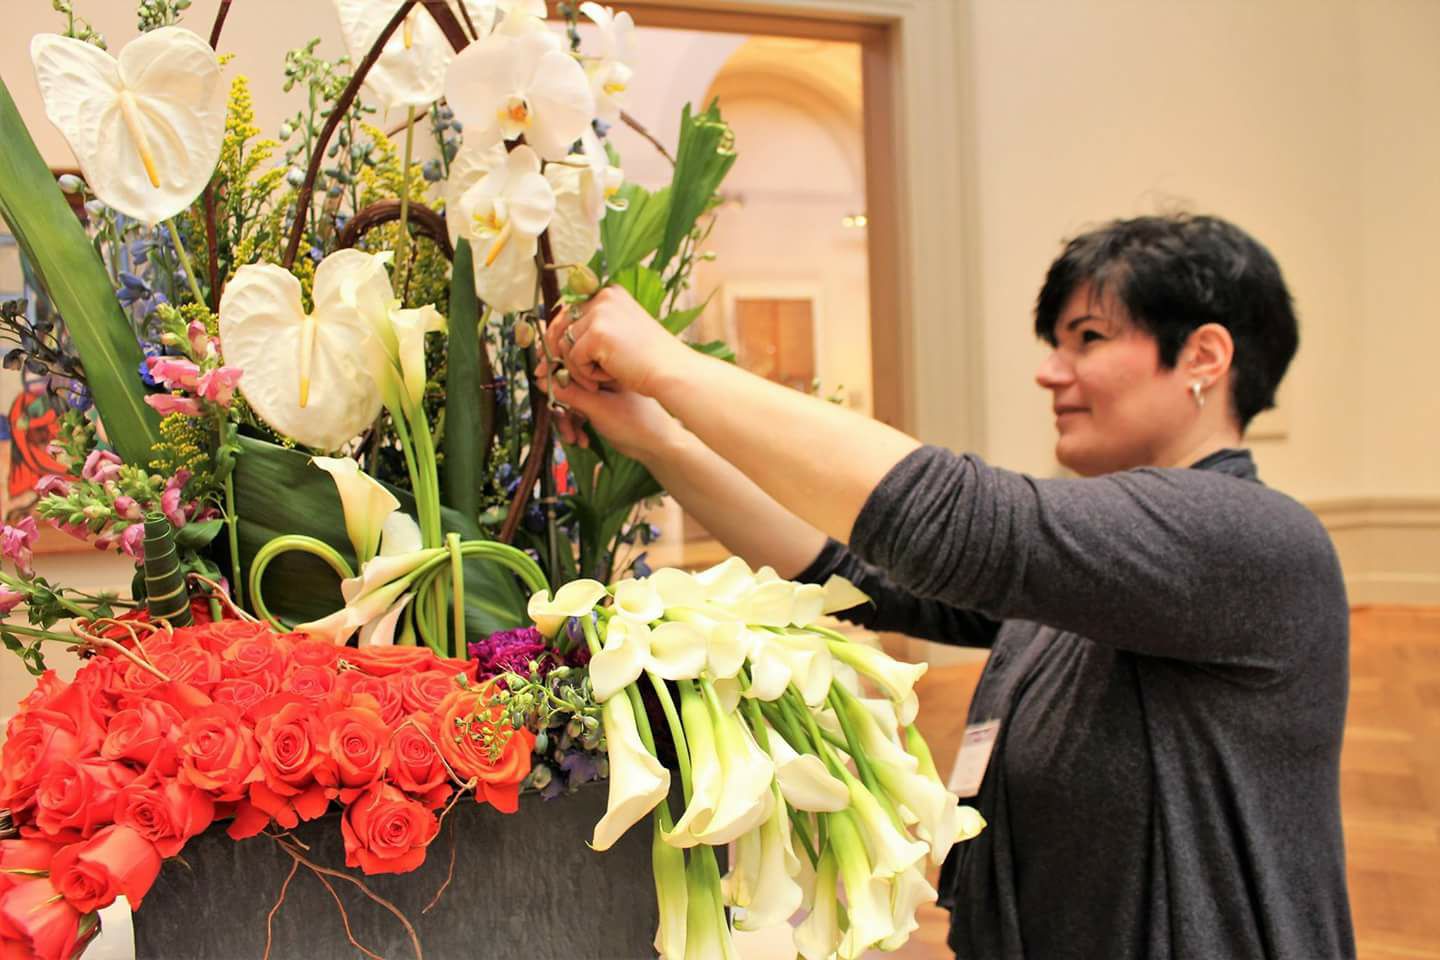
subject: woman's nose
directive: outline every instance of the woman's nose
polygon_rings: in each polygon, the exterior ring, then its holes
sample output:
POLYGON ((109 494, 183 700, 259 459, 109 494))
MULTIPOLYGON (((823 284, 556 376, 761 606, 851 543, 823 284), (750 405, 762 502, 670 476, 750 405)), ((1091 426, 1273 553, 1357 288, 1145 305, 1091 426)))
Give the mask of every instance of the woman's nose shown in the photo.
POLYGON ((1036 383, 1042 388, 1052 390, 1068 385, 1074 378, 1073 368, 1061 358, 1058 350, 1049 353, 1037 370, 1035 376, 1036 383))

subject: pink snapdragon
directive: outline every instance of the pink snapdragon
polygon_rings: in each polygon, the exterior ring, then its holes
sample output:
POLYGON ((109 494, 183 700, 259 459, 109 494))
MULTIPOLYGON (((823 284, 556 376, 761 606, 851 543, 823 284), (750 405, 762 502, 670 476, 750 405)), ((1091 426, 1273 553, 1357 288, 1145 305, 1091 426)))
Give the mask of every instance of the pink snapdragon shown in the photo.
POLYGON ((6 524, 0 532, 0 554, 13 562, 17 570, 26 578, 33 577, 33 548, 38 539, 38 526, 34 518, 27 516, 14 525, 6 524))
POLYGON ((229 407, 242 373, 241 369, 236 367, 222 366, 208 371, 200 377, 198 385, 199 396, 222 407, 229 407))
POLYGON ((8 615, 12 610, 26 599, 25 594, 14 590, 5 585, 0 585, 0 616, 8 615))
POLYGON ((82 478, 93 483, 103 484, 112 480, 118 479, 123 461, 118 455, 111 451, 98 449, 91 452, 87 458, 81 472, 82 478))
POLYGON ((47 474, 35 482, 34 489, 40 496, 55 494, 62 496, 68 495, 70 491, 70 481, 66 476, 58 474, 47 474))
POLYGON ((144 398, 146 403, 163 416, 177 413, 186 416, 199 416, 201 412, 199 402, 196 398, 183 397, 170 394, 149 394, 144 398))
POLYGON ((187 505, 182 504, 181 498, 183 488, 189 481, 191 477, 191 471, 182 469, 169 479, 162 494, 160 503, 162 512, 177 529, 183 526, 187 521, 187 505))
POLYGON ((121 534, 119 540, 121 551, 137 563, 144 562, 144 539, 145 529, 143 523, 135 523, 128 526, 121 534))
POLYGON ((208 356, 214 343, 213 338, 209 336, 207 329, 200 321, 191 321, 187 328, 187 336, 193 356, 202 358, 208 356))
POLYGON ((162 382, 169 389, 182 389, 194 391, 198 383, 200 372, 198 367, 194 362, 176 357, 159 356, 148 358, 147 363, 148 371, 152 379, 162 382))
POLYGON ((124 520, 137 521, 143 519, 143 512, 138 502, 132 497, 125 495, 120 495, 114 499, 113 508, 116 516, 124 520))

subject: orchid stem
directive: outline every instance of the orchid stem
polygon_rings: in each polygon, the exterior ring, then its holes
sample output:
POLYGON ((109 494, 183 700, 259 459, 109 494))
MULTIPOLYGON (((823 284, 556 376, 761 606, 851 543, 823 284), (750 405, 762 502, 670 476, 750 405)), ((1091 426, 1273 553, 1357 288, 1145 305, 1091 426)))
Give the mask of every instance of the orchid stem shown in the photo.
POLYGON ((401 186, 399 226, 399 235, 397 241, 397 280, 396 287, 403 301, 408 277, 409 245, 408 217, 409 213, 411 170, 414 140, 415 116, 416 112, 413 106, 408 109, 401 186))
POLYGON ((166 220, 165 224, 170 234, 174 245, 185 272, 189 287, 196 303, 204 305, 206 301, 200 290, 191 261, 184 247, 178 230, 172 218, 166 220))

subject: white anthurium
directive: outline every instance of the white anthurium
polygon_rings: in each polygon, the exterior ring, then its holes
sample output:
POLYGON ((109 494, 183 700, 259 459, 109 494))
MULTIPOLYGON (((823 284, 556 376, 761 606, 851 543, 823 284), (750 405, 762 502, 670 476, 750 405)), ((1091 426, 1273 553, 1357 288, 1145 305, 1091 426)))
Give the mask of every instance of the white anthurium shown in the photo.
POLYGON ((594 697, 597 702, 603 703, 639 678, 650 659, 650 629, 646 623, 615 617, 608 622, 602 650, 593 654, 588 667, 594 697))
POLYGON ((200 36, 178 27, 165 27, 142 34, 123 48, 117 58, 87 42, 51 34, 36 35, 31 42, 31 56, 47 116, 67 140, 93 193, 105 204, 139 221, 154 224, 170 219, 190 206, 210 182, 219 159, 224 136, 228 93, 215 52, 200 36))
POLYGON ((621 618, 645 624, 661 619, 665 612, 665 608, 662 599, 649 579, 626 579, 614 585, 613 590, 615 613, 621 618))
POLYGON ((399 501, 375 479, 362 471, 358 462, 351 458, 314 457, 311 462, 330 475, 338 490, 348 536, 355 551, 358 563, 362 566, 378 553, 386 522, 400 507, 399 501))
POLYGON ((896 877, 890 884, 892 933, 878 943, 878 949, 886 952, 897 950, 906 943, 913 932, 920 927, 915 913, 920 905, 935 901, 938 895, 919 868, 912 867, 896 877))
POLYGON ((789 815, 783 800, 776 796, 771 816, 759 827, 736 840, 736 856, 725 889, 730 903, 743 909, 735 924, 738 929, 750 931, 786 924, 802 904, 803 890, 795 878, 800 873, 800 865, 792 849, 789 815))
POLYGON ((514 141, 521 137, 546 160, 562 160, 594 118, 594 99, 584 70, 564 48, 558 36, 547 31, 525 31, 516 36, 503 28, 470 44, 449 66, 445 87, 447 102, 465 126, 466 137, 482 147, 502 141, 514 141))
POLYGON ((602 708, 602 720, 607 746, 609 770, 609 789, 607 811, 595 828, 590 846, 597 851, 608 850, 626 831, 667 797, 670 786, 670 773, 646 748, 639 735, 631 702, 628 696, 615 696, 606 701, 602 708))
POLYGON ((227 285, 220 302, 219 331, 226 362, 246 370, 238 386, 255 414, 276 431, 310 447, 326 450, 338 448, 374 422, 382 407, 388 361, 385 346, 377 335, 374 314, 385 316, 392 298, 382 259, 353 249, 333 253, 317 267, 313 287, 314 308, 307 314, 302 304, 300 283, 292 273, 272 264, 242 265, 227 285))
POLYGON ((404 389, 404 395, 410 410, 417 409, 423 400, 427 381, 425 335, 431 332, 440 332, 446 330, 446 321, 433 305, 410 309, 399 309, 397 300, 388 317, 397 345, 397 356, 391 360, 399 366, 397 372, 404 389))
POLYGON ((667 610, 683 608, 698 609, 706 605, 707 599, 704 587, 688 572, 674 568, 667 567, 656 570, 647 578, 659 595, 663 605, 667 610))
POLYGON ((841 774, 850 792, 850 809, 863 837, 875 875, 883 879, 891 878, 924 859, 930 852, 927 844, 912 839, 898 828, 878 800, 860 780, 842 768, 841 774))
POLYGON ((596 115, 608 123, 616 123, 625 105, 627 90, 633 76, 633 44, 634 24, 629 12, 615 13, 613 9, 595 2, 585 2, 580 5, 580 11, 598 27, 597 55, 587 60, 586 69, 595 101, 596 115))
POLYGON ((849 790, 845 783, 832 775, 819 756, 810 753, 799 754, 774 728, 767 729, 769 751, 775 765, 776 779, 785 802, 795 809, 813 812, 835 812, 846 808, 850 801, 849 790))
POLYGON ((564 584, 552 595, 546 590, 532 595, 528 604, 528 614, 542 635, 548 638, 554 637, 569 618, 589 615, 595 606, 609 594, 604 585, 595 580, 581 579, 564 584))
POLYGON ((712 846, 732 842, 747 831, 756 827, 769 816, 776 801, 771 789, 774 778, 774 764, 769 755, 759 748, 745 723, 735 713, 725 714, 711 689, 706 695, 721 773, 721 793, 715 811, 703 828, 693 834, 698 841, 712 846))
POLYGON ((911 664, 895 660, 879 650, 854 642, 847 642, 831 639, 828 644, 831 652, 836 658, 876 683, 891 700, 897 703, 905 701, 913 692, 914 684, 928 670, 928 664, 922 663, 911 664))
MULTIPOLYGON (((417 4, 387 41, 379 57, 366 76, 364 86, 384 110, 427 107, 444 95, 446 74, 456 52, 434 19, 417 4)), ((340 21, 341 33, 352 62, 357 63, 367 56, 383 28, 392 18, 400 6, 400 0, 333 0, 340 21)), ((461 0, 477 28, 493 21, 495 13, 493 0, 461 0)))
POLYGON ((652 869, 656 890, 659 920, 653 944, 661 960, 682 960, 685 956, 687 901, 685 852, 664 842, 658 817, 654 821, 654 835, 652 841, 652 869))
POLYGON ((838 859, 832 846, 821 853, 815 875, 813 902, 805 919, 797 926, 793 935, 794 945, 804 960, 832 960, 841 942, 840 913, 837 895, 839 884, 838 859))
POLYGON ((395 630, 406 606, 414 596, 413 592, 404 594, 384 615, 360 627, 358 642, 360 646, 370 646, 393 645, 395 630))
POLYGON ((842 612, 872 601, 870 597, 845 578, 838 575, 831 575, 822 588, 824 598, 822 612, 826 615, 842 612))
POLYGON ((664 837, 666 843, 679 848, 693 847, 700 842, 697 836, 708 824, 719 806, 722 789, 722 772, 711 715, 703 699, 688 681, 679 685, 681 718, 692 772, 691 796, 681 817, 664 837))
POLYGON ((706 635, 696 627, 687 623, 668 621, 657 625, 650 634, 650 658, 646 668, 665 680, 687 680, 699 677, 706 665, 708 652, 706 635))
POLYGON ((839 874, 845 890, 848 926, 841 941, 838 954, 844 958, 858 958, 871 946, 890 936, 894 929, 890 913, 890 887, 885 880, 873 873, 859 827, 848 811, 829 815, 828 820, 830 843, 838 861, 839 874))
POLYGON ((537 267, 534 260, 540 234, 550 225, 555 212, 556 197, 550 183, 540 172, 541 162, 534 150, 522 145, 507 153, 504 164, 492 168, 464 192, 452 214, 459 219, 461 235, 470 241, 474 256, 476 290, 481 299, 499 312, 517 312, 535 306, 537 267))

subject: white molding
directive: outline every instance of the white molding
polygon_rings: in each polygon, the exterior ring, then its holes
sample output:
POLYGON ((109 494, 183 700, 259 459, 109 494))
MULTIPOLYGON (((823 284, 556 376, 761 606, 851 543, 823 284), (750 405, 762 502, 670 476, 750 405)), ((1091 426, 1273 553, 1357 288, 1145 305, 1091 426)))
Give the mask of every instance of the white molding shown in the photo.
POLYGON ((1351 604, 1440 604, 1440 496, 1391 494, 1314 499, 1306 504, 1327 527, 1339 552, 1351 604))

